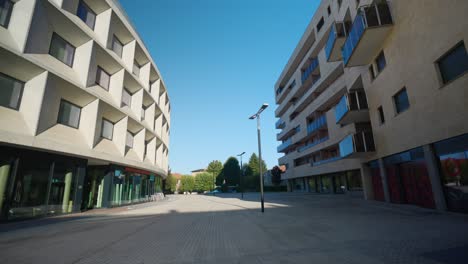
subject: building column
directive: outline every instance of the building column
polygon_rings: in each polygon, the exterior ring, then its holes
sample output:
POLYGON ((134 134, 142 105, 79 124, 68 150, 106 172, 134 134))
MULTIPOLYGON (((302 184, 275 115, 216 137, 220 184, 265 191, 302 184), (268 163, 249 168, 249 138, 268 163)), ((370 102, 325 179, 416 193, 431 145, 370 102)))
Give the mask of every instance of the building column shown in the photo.
POLYGON ((385 200, 386 202, 390 202, 391 201, 390 198, 389 188, 387 175, 384 164, 383 159, 379 159, 378 162, 379 164, 381 177, 382 181, 382 185, 384 193, 385 200))
POLYGON ((434 199, 435 203, 436 209, 440 211, 447 211, 447 206, 445 198, 441 181, 440 172, 437 159, 432 146, 430 145, 424 145, 423 148, 425 161, 427 166, 428 174, 431 184, 434 199))
POLYGON ((309 194, 310 190, 310 187, 308 178, 304 177, 303 179, 304 179, 306 193, 307 191, 309 194))
POLYGON ((9 177, 11 165, 9 164, 2 164, 4 165, 0 165, 0 214, 2 211, 3 207, 4 199, 6 195, 5 194, 7 187, 8 177, 9 177))
POLYGON ((361 167, 361 176, 363 187, 364 196, 365 200, 373 200, 374 198, 374 192, 372 182, 372 176, 370 167, 364 164, 361 167))
MULTIPOLYGON (((67 172, 65 176, 65 185, 63 197, 62 206, 62 213, 69 213, 73 210, 72 209, 73 204, 70 205, 70 196, 72 183, 73 173, 71 172, 67 172)), ((71 201, 72 203, 73 203, 73 201, 71 201)))

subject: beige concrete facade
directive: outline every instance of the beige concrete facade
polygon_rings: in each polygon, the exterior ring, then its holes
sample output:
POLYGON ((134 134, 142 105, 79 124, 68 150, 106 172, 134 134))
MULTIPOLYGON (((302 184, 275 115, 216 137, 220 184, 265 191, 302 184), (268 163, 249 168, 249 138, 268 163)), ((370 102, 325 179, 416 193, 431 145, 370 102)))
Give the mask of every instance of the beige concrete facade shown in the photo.
MULTIPOLYGON (((363 194, 368 199, 373 199, 374 195, 367 163, 416 148, 422 148, 438 142, 468 133, 468 76, 465 72, 448 83, 443 83, 438 63, 439 59, 459 44, 468 42, 468 22, 465 18, 468 2, 460 0, 450 1, 417 1, 322 0, 304 34, 275 85, 277 129, 282 129, 276 138, 283 142, 277 150, 285 155, 278 160, 280 165, 287 165, 288 169, 283 178, 298 181, 303 178, 310 180, 317 176, 354 171, 360 171, 363 194), (410 107, 398 113, 394 97, 405 87, 410 107), (381 70, 378 60, 383 51, 385 63, 381 70), (380 119, 379 106, 383 109, 384 123, 380 119), (356 29, 363 16, 363 28, 356 29)), ((443 208, 442 202, 438 205, 436 190, 438 172, 429 169, 437 208, 443 208)), ((296 189, 308 190, 309 186, 303 186, 296 189)), ((431 149, 425 148, 424 154, 431 149)))
POLYGON ((89 164, 117 164, 147 171, 163 177, 167 176, 169 163, 170 105, 167 88, 155 63, 138 33, 117 1, 111 0, 84 0, 85 4, 96 14, 94 28, 90 27, 77 16, 78 0, 21 0, 15 1, 7 27, 0 27, 0 73, 25 83, 19 109, 0 108, 0 142, 7 145, 33 149, 87 159, 89 164), (69 66, 50 55, 50 47, 53 34, 57 34, 75 48, 73 63, 69 66), (65 100, 82 108, 78 128, 74 128, 57 123, 61 100, 65 100), (96 84, 96 72, 99 66, 111 76, 107 91, 96 84), (112 140, 106 139, 101 136, 103 118, 114 123, 112 140), (121 57, 112 50, 112 43, 115 35, 123 44, 121 57), (131 106, 122 105, 124 88, 131 92, 131 106), (132 147, 126 146, 127 130, 134 135, 132 147), (135 64, 139 64, 139 73, 134 72, 135 64))

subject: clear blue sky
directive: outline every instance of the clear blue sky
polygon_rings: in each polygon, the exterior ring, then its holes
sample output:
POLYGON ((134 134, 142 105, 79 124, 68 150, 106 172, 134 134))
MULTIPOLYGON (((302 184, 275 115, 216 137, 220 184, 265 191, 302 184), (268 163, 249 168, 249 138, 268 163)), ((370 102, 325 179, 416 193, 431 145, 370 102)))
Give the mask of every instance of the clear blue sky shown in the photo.
POLYGON ((247 119, 258 110, 262 103, 269 103, 270 107, 262 114, 262 154, 269 168, 277 164, 277 160, 281 155, 276 152, 276 148, 280 143, 276 141, 275 116, 274 85, 298 42, 318 5, 320 0, 131 0, 120 0, 144 41, 159 68, 168 88, 171 104, 170 166, 173 172, 188 173, 192 170, 206 167, 209 162, 216 159, 224 163, 227 158, 246 151, 243 161, 247 161, 252 152, 257 152, 256 122, 247 119))

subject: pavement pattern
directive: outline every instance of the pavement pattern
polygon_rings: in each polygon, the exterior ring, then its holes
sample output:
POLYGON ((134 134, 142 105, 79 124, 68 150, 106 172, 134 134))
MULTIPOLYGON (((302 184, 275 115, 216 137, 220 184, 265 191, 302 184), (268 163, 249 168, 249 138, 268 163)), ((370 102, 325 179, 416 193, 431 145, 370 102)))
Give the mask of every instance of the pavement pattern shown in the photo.
POLYGON ((173 195, 162 201, 115 209, 94 211, 87 213, 30 221, 0 224, 0 263, 61 263, 87 264, 92 263, 133 263, 137 264, 160 263, 298 263, 404 263, 445 264, 468 263, 468 215, 444 213, 408 206, 399 206, 353 198, 343 195, 321 195, 286 193, 266 195, 265 213, 260 213, 259 194, 245 194, 245 199, 241 201, 239 194, 217 196, 195 195, 173 195))

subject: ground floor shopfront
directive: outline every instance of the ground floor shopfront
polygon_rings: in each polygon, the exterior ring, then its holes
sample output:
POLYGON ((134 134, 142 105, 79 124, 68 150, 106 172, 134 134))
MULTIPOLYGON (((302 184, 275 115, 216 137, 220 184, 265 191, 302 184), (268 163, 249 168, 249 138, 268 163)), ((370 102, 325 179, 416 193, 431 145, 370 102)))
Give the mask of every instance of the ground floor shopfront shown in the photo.
POLYGON ((0 221, 20 219, 74 213, 95 208, 111 207, 143 202, 153 200, 156 193, 161 193, 162 185, 162 178, 146 171, 111 164, 103 166, 88 166, 88 160, 84 159, 9 146, 0 146, 0 221))
POLYGON ((363 190, 360 170, 349 170, 351 171, 346 171, 314 176, 292 179, 288 180, 288 190, 296 192, 307 192, 329 194, 354 194, 361 195, 363 190))
POLYGON ((442 210, 447 210, 464 213, 468 213, 468 134, 412 149, 377 160, 371 161, 369 164, 373 196, 375 200, 383 201, 400 204, 412 204, 427 208, 442 210))

